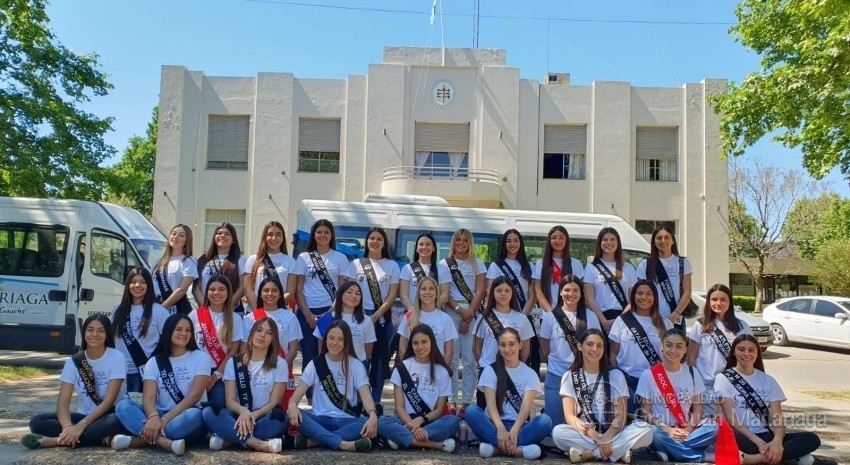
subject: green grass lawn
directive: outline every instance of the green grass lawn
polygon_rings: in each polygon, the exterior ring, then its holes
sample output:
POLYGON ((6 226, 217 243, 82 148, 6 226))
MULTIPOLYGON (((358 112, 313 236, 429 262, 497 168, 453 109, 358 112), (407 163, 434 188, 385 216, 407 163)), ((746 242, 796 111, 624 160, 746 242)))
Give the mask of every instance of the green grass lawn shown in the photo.
POLYGON ((6 383, 28 378, 37 377, 54 374, 58 374, 61 370, 49 369, 44 369, 26 366, 18 367, 0 366, 0 383, 6 383))

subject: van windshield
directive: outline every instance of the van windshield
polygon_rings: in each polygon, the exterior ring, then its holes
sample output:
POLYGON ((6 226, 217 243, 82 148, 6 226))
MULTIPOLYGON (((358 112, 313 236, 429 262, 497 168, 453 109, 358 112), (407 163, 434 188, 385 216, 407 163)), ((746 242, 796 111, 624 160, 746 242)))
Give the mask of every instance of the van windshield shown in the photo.
POLYGON ((39 225, 15 223, 2 223, 0 227, 0 274, 15 276, 48 277, 58 277, 63 274, 65 265, 69 230, 66 226, 54 225, 39 225))
POLYGON ((163 241, 133 239, 132 242, 143 261, 147 264, 148 268, 152 270, 154 265, 158 262, 163 255, 167 243, 163 241))

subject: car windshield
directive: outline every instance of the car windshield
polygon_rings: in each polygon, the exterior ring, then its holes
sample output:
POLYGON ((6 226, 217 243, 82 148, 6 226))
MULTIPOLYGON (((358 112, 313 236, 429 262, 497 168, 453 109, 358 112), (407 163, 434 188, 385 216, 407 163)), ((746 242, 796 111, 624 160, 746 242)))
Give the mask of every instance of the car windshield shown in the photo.
POLYGON ((166 241, 144 240, 131 240, 142 258, 150 270, 157 263, 164 253, 166 245, 166 241))

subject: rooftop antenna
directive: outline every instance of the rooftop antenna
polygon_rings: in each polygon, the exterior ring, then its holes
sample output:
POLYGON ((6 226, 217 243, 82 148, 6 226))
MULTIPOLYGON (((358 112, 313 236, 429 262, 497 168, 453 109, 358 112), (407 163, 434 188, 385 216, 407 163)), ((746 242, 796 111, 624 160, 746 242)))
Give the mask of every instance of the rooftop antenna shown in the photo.
POLYGON ((472 48, 479 48, 479 26, 480 0, 473 0, 473 43, 472 48))

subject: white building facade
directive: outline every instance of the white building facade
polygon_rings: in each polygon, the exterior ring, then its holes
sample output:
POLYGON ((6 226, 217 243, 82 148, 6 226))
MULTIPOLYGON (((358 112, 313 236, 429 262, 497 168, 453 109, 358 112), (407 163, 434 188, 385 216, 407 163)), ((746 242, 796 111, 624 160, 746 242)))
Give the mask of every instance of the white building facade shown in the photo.
POLYGON ((366 193, 439 195, 455 205, 616 214, 647 235, 660 223, 673 225, 681 251, 694 265, 693 287, 700 290, 728 279, 728 240, 725 228, 728 192, 726 160, 721 159, 719 120, 709 102, 710 95, 725 91, 726 81, 711 79, 674 88, 639 88, 625 82, 597 81, 589 85, 571 85, 568 74, 548 74, 543 82, 520 78, 520 69, 505 66, 505 50, 385 47, 383 63, 370 65, 367 76, 353 75, 345 79, 301 79, 287 73, 260 73, 253 77, 214 77, 176 65, 162 68, 153 222, 166 233, 175 223, 193 224, 196 255, 209 244, 213 226, 227 220, 238 227, 244 252, 254 253, 264 223, 275 218, 293 231, 299 202, 305 198, 362 201, 366 193))

